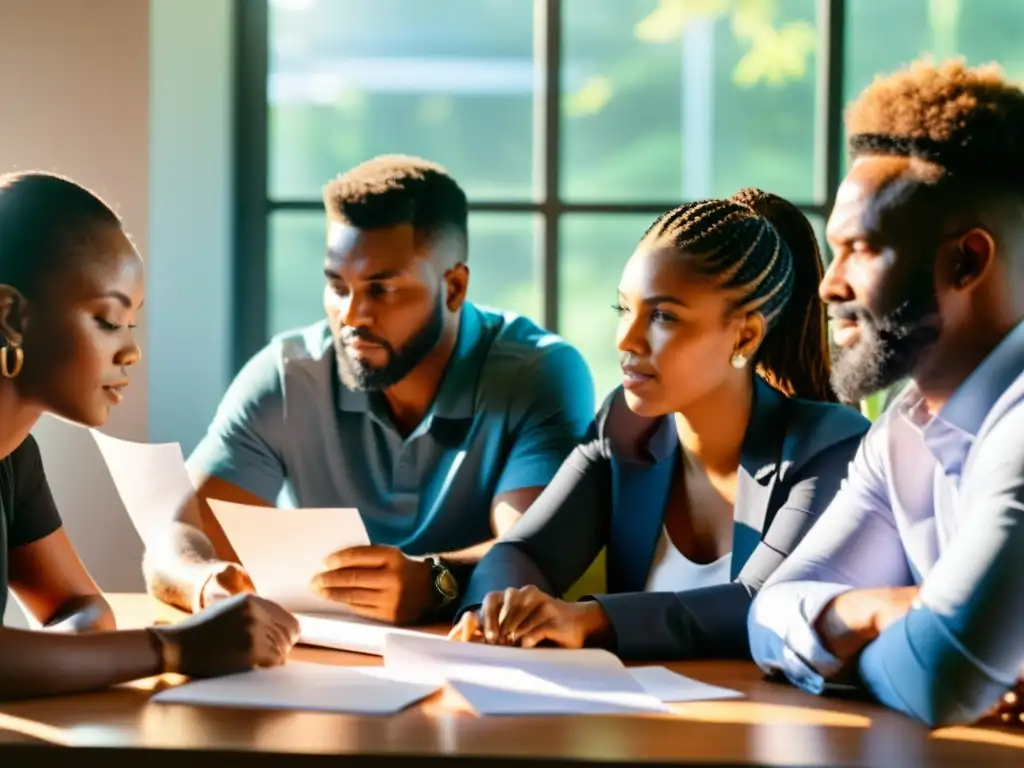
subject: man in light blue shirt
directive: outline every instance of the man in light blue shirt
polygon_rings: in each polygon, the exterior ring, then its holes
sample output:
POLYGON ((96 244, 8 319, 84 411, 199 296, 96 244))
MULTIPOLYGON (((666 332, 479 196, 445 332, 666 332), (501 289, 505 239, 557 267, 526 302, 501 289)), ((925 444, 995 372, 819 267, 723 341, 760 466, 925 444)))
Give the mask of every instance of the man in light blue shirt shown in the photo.
POLYGON ((817 694, 842 685, 863 687, 879 701, 933 727, 974 721, 990 710, 1021 676, 1024 659, 1024 297, 1019 290, 1024 253, 1024 95, 994 68, 970 69, 955 61, 937 67, 920 64, 870 85, 847 112, 852 163, 827 226, 834 257, 820 290, 829 307, 838 351, 833 382, 845 397, 856 400, 909 376, 911 382, 868 433, 839 494, 801 544, 769 580, 751 608, 749 623, 752 653, 758 664, 817 694))
POLYGON ((149 542, 145 567, 150 592, 170 603, 191 611, 252 585, 206 503, 209 498, 261 505, 284 502, 305 507, 357 507, 374 546, 348 549, 334 554, 311 588, 365 616, 402 624, 436 619, 454 601, 472 566, 527 508, 551 479, 594 417, 593 381, 577 350, 523 317, 481 309, 467 301, 467 203, 463 191, 441 167, 418 158, 385 155, 355 167, 326 186, 324 198, 328 217, 324 298, 327 320, 276 337, 244 367, 229 389, 206 436, 188 461, 197 490, 165 537, 149 542))

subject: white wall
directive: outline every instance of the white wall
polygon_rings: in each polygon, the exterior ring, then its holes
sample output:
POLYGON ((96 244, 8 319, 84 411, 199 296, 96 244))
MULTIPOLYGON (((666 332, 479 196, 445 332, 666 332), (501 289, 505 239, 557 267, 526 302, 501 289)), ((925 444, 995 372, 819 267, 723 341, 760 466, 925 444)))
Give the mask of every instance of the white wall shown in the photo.
POLYGON ((230 370, 233 124, 232 0, 151 0, 151 79, 149 251, 151 263, 149 271, 149 437, 152 442, 178 441, 187 456, 204 432, 228 383, 230 370))
MULTIPOLYGON (((147 263, 148 293, 138 332, 144 360, 133 372, 132 387, 105 429, 112 434, 134 440, 179 440, 188 451, 200 435, 226 383, 228 373, 230 228, 230 0, 0 0, 0 170, 43 169, 64 173, 89 186, 117 208, 147 263)), ((142 588, 139 565, 142 549, 89 435, 82 429, 47 418, 36 429, 51 486, 73 542, 101 587, 114 592, 142 588)))

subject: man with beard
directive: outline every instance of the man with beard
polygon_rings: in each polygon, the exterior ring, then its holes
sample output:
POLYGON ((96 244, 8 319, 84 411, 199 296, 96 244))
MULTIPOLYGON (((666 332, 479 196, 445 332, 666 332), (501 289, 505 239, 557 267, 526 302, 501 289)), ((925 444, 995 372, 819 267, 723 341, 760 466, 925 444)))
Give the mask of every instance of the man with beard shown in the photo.
POLYGON ((765 585, 749 613, 751 650, 759 665, 814 693, 852 686, 932 727, 977 720, 1017 683, 1024 660, 1024 304, 1020 286, 1024 256, 1024 92, 992 67, 971 69, 953 61, 939 66, 920 64, 869 85, 846 115, 852 164, 838 192, 827 233, 835 255, 819 290, 829 307, 838 356, 833 365, 834 385, 845 399, 856 400, 907 377, 909 384, 867 434, 841 491, 804 540, 765 585))
POLYGON ((357 614, 402 625, 445 616, 470 568, 541 493, 594 417, 593 380, 580 354, 568 344, 524 318, 481 309, 467 301, 467 204, 464 192, 440 166, 414 157, 386 156, 367 161, 335 179, 324 190, 327 225, 324 302, 327 320, 277 337, 245 366, 229 389, 208 432, 188 462, 198 493, 181 510, 169 535, 150 542, 144 567, 151 594, 193 612, 232 593, 253 589, 250 580, 205 502, 209 498, 271 506, 284 490, 286 505, 358 508, 373 546, 337 551, 310 587, 323 596, 346 604, 357 614))

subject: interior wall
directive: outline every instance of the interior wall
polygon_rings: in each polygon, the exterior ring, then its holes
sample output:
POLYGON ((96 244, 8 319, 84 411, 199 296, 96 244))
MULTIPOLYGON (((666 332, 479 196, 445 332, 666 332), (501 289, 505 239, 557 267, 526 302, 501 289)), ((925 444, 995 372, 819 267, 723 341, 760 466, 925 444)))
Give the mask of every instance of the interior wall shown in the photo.
MULTIPOLYGON (((137 332, 144 359, 132 372, 132 384, 104 431, 131 440, 179 441, 187 453, 199 438, 227 382, 229 359, 231 224, 231 0, 0 0, 0 171, 39 169, 63 173, 93 189, 117 209, 147 265, 147 302, 137 332)), ((141 543, 130 525, 97 449, 85 429, 45 417, 35 429, 51 486, 68 531, 85 564, 105 591, 141 590, 141 543)), ((12 599, 6 623, 23 622, 12 599)))

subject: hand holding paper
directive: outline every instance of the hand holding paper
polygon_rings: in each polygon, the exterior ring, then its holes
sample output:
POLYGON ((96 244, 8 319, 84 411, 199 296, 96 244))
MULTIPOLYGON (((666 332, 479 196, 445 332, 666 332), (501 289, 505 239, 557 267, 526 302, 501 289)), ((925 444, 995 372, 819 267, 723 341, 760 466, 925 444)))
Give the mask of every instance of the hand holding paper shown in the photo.
POLYGON ((356 509, 306 509, 288 510, 239 504, 211 499, 208 503, 251 578, 259 594, 297 613, 346 614, 352 610, 343 603, 334 602, 315 593, 312 584, 315 575, 324 570, 326 559, 340 549, 369 545, 369 540, 362 520, 356 509))
POLYGON ((395 547, 378 545, 344 549, 329 556, 326 563, 327 570, 314 577, 313 587, 318 594, 327 599, 346 604, 355 613, 364 617, 393 624, 404 625, 416 623, 433 607, 437 595, 433 586, 430 564, 407 556, 395 547))

